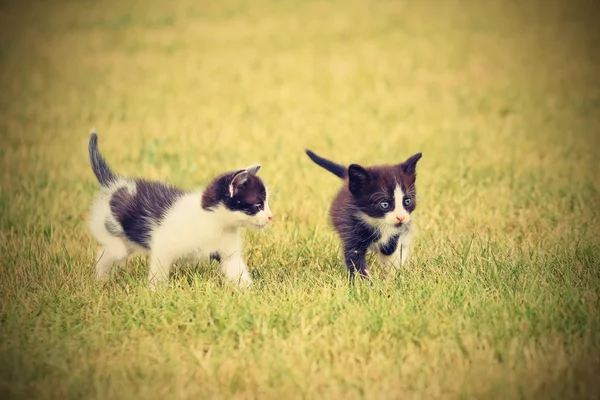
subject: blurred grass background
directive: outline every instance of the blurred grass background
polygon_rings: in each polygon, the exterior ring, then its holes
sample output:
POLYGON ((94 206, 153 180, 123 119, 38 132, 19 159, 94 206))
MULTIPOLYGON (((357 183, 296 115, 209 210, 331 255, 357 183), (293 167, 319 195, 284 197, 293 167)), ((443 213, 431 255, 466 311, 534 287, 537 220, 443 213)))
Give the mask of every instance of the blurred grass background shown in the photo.
POLYGON ((282 398, 597 398, 600 391, 596 380, 600 370, 599 306, 600 274, 599 256, 600 34, 597 2, 470 0, 375 1, 90 1, 4 1, 0 6, 0 263, 0 395, 11 398, 282 398), (146 261, 134 259, 107 285, 99 287, 92 280, 94 244, 87 231, 87 212, 97 185, 89 166, 86 148, 90 127, 97 127, 102 152, 116 172, 170 181, 189 189, 200 187, 218 173, 260 161, 277 223, 268 232, 247 234, 247 258, 258 285, 247 294, 223 286, 215 264, 181 265, 175 272, 170 290, 152 296, 145 288, 146 261), (420 150, 424 155, 418 166, 418 231, 411 267, 390 281, 377 281, 375 291, 347 288, 338 241, 328 223, 328 204, 341 183, 307 159, 304 147, 343 163, 395 163, 420 150))

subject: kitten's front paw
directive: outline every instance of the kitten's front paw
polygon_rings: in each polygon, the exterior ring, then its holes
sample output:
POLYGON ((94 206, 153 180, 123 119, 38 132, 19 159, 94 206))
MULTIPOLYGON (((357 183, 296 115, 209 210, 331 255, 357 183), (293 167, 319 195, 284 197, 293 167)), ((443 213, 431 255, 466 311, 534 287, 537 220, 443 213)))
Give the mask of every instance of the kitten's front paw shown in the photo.
POLYGON ((253 283, 252 279, 249 277, 245 277, 241 279, 240 279, 238 283, 238 286, 244 288, 249 288, 253 283))
POLYGON ((148 284, 148 287, 151 292, 156 292, 157 290, 157 286, 156 282, 152 281, 151 280, 148 284))
POLYGON ((241 288, 248 288, 253 284, 253 280, 252 279, 248 273, 244 273, 246 274, 243 274, 239 277, 233 279, 233 283, 237 286, 241 288))

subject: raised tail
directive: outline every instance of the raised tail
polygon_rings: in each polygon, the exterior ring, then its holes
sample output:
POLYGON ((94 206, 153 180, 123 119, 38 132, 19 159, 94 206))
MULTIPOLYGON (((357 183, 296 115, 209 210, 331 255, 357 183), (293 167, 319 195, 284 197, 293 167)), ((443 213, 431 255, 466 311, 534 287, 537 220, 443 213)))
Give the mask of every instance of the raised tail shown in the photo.
POLYGON ((96 131, 92 130, 89 142, 89 153, 92 169, 96 177, 102 186, 108 186, 116 180, 117 176, 113 173, 104 159, 100 153, 98 147, 98 137, 96 131))
POLYGON ((347 170, 344 166, 323 158, 317 155, 311 151, 307 149, 308 150, 304 150, 311 160, 317 164, 340 178, 344 179, 347 174, 347 170))

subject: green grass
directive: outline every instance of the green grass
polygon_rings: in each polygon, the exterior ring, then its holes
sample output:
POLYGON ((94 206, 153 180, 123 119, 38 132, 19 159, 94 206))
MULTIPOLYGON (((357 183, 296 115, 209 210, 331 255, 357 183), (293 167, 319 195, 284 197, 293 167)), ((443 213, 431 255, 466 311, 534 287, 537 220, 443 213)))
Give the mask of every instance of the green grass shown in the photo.
POLYGON ((600 397, 600 240, 600 78, 600 32, 591 2, 576 4, 557 1, 358 1, 148 2, 142 5, 126 2, 3 2, 0 8, 0 264, 0 395, 4 398, 133 398, 522 399, 594 399, 600 397), (87 211, 97 187, 85 151, 90 127, 98 128, 102 152, 117 172, 167 180, 189 189, 202 186, 218 173, 260 161, 261 174, 271 189, 276 224, 269 231, 247 233, 245 252, 257 285, 247 292, 234 289, 219 276, 216 263, 176 266, 169 288, 154 294, 146 288, 147 263, 134 258, 104 287, 93 281, 93 257, 96 247, 86 228, 87 211), (395 163, 420 150, 424 155, 418 166, 418 233, 410 266, 390 279, 383 279, 374 260, 370 264, 376 276, 374 288, 348 287, 338 241, 328 222, 328 205, 341 182, 310 162, 303 152, 306 147, 343 163, 395 163))

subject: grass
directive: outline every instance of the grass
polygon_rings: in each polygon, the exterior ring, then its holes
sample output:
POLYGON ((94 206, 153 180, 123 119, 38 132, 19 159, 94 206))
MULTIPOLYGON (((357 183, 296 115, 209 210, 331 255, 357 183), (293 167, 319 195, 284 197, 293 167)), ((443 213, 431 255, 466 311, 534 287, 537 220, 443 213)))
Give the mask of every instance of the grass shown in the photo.
POLYGON ((596 399, 600 394, 600 316, 600 182, 600 83, 598 75, 600 36, 592 3, 482 1, 358 1, 148 2, 143 5, 127 0, 118 2, 3 2, 0 8, 0 121, 1 146, 0 239, 0 393, 3 398, 301 398, 596 399), (117 172, 171 181, 187 189, 202 186, 218 173, 261 161, 277 223, 267 232, 247 233, 245 252, 257 285, 245 293, 223 282, 214 263, 177 266, 168 289, 154 294, 145 289, 146 260, 133 258, 106 286, 97 285, 92 278, 95 247, 86 227, 88 207, 97 188, 85 151, 90 127, 98 128, 102 152, 117 172), (339 243, 328 222, 328 205, 340 182, 310 162, 302 151, 307 147, 341 162, 372 164, 397 162, 420 150, 424 155, 418 166, 418 233, 410 266, 392 279, 375 279, 374 289, 347 286, 339 243))

